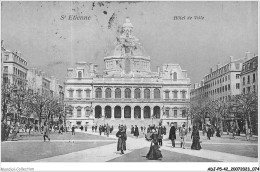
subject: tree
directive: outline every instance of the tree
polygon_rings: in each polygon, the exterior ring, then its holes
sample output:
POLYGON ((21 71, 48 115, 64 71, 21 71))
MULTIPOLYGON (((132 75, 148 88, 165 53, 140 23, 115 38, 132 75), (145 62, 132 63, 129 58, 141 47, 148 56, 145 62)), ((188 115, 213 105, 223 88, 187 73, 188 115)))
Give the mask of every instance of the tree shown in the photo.
POLYGON ((13 89, 13 93, 11 99, 11 108, 12 106, 17 113, 17 118, 15 118, 15 123, 18 121, 16 120, 20 121, 21 117, 24 116, 29 115, 25 113, 22 113, 26 111, 24 110, 27 109, 28 101, 28 91, 25 89, 21 87, 14 87, 13 89))
POLYGON ((43 114, 47 113, 46 112, 46 107, 49 100, 49 97, 38 93, 33 93, 29 94, 29 100, 28 104, 31 110, 31 111, 35 112, 39 120, 38 123, 39 127, 41 127, 42 117, 43 119, 43 114))
MULTIPOLYGON (((245 122, 245 126, 246 136, 247 140, 249 140, 249 132, 248 130, 249 128, 252 129, 252 123, 251 119, 256 115, 257 117, 258 103, 258 98, 257 93, 254 92, 250 93, 237 95, 232 98, 233 103, 233 107, 236 108, 237 108, 237 110, 241 115, 241 116, 245 122), (249 126, 248 124, 249 122, 249 126)), ((256 118, 255 118, 256 120, 258 119, 256 118)))
POLYGON ((1 122, 5 121, 6 123, 7 121, 7 117, 8 109, 10 108, 11 104, 11 96, 13 92, 13 86, 12 86, 8 84, 2 84, 1 89, 1 105, 2 115, 1 122))

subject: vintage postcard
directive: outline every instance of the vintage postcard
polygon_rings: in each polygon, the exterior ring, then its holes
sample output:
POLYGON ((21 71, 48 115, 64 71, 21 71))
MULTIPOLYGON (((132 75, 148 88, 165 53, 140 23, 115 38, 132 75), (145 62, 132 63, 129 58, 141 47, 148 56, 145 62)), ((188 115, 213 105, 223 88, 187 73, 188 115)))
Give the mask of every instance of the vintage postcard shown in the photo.
POLYGON ((1 171, 132 171, 136 170, 157 171, 259 171, 258 158, 258 66, 258 21, 259 1, 1 1, 1 171))

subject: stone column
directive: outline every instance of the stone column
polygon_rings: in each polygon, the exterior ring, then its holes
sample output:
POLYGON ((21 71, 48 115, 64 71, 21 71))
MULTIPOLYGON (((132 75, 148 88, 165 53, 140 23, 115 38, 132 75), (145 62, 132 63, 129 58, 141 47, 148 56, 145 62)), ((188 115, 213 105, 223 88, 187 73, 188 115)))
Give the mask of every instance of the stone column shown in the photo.
POLYGON ((134 109, 135 108, 131 107, 131 120, 134 120, 134 109))
POLYGON ((151 109, 150 112, 151 112, 150 116, 151 120, 154 114, 152 113, 154 113, 154 109, 153 108, 149 108, 151 109))
POLYGON ((115 88, 112 88, 111 91, 111 98, 114 99, 115 99, 115 88))
POLYGON ((104 117, 105 117, 105 107, 100 107, 102 108, 102 112, 101 116, 104 117))
POLYGON ((124 120, 124 109, 125 108, 121 107, 121 119, 124 120))
POLYGON ((112 120, 116 119, 114 117, 114 107, 111 107, 111 120, 112 120))
POLYGON ((141 120, 144 120, 144 109, 145 108, 141 107, 141 120))
POLYGON ((154 89, 156 88, 150 88, 150 99, 154 99, 154 89))
POLYGON ((131 88, 131 99, 134 99, 134 88, 131 88))
POLYGON ((121 89, 121 99, 124 99, 125 97, 125 88, 123 86, 121 89))
POLYGON ((104 87, 100 89, 102 89, 102 99, 106 98, 105 97, 105 88, 104 87))
POLYGON ((94 105, 92 110, 91 108, 92 112, 92 117, 95 118, 95 108, 94 105))
POLYGON ((144 99, 144 88, 140 88, 141 92, 140 97, 142 99, 144 99))

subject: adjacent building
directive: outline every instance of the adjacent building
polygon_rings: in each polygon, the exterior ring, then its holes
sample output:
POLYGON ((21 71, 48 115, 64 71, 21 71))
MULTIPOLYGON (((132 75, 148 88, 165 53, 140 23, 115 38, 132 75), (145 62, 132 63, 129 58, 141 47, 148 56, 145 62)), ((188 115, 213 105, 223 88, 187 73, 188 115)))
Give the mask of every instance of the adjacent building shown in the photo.
POLYGON ((25 59, 21 57, 21 53, 16 51, 14 51, 4 50, 3 52, 2 50, 3 72, 3 83, 8 84, 15 85, 24 88, 26 88, 27 82, 26 78, 27 78, 28 65, 26 60, 25 59))
POLYGON ((241 89, 241 93, 245 94, 251 92, 259 92, 257 91, 258 87, 258 56, 253 56, 255 57, 250 58, 243 63, 241 74, 241 83, 240 81, 241 89))
POLYGON ((215 69, 211 68, 210 67, 210 71, 207 75, 206 74, 199 85, 197 82, 191 92, 191 103, 200 104, 208 102, 217 100, 224 101, 228 100, 234 95, 240 94, 240 90, 241 86, 240 81, 240 76, 242 69, 243 62, 244 62, 247 57, 235 60, 234 60, 232 56, 231 56, 228 63, 225 64, 221 66, 218 64, 215 69))
POLYGON ((132 124, 143 125, 147 125, 162 120, 164 124, 169 124, 173 121, 177 127, 188 122, 187 113, 187 108, 190 102, 190 80, 187 75, 187 71, 182 69, 179 64, 165 64, 159 67, 156 72, 152 72, 150 68, 151 57, 147 54, 137 38, 133 34, 133 26, 128 18, 122 27, 122 33, 117 40, 117 44, 108 56, 104 57, 105 69, 102 73, 98 73, 96 64, 84 62, 80 62, 76 63, 77 68, 69 68, 65 79, 64 98, 65 104, 73 109, 72 113, 68 113, 67 120, 68 126, 77 125, 77 126, 89 124, 94 125, 100 123, 119 124, 134 125, 132 124))

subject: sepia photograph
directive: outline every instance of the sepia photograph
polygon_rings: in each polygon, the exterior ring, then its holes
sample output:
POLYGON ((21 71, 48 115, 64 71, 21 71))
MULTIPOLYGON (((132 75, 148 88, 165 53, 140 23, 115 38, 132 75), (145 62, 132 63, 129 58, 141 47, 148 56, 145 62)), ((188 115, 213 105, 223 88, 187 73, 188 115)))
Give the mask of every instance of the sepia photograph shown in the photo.
POLYGON ((259 171, 258 146, 258 33, 259 1, 1 1, 1 171, 103 171, 110 170, 187 171, 259 171))

